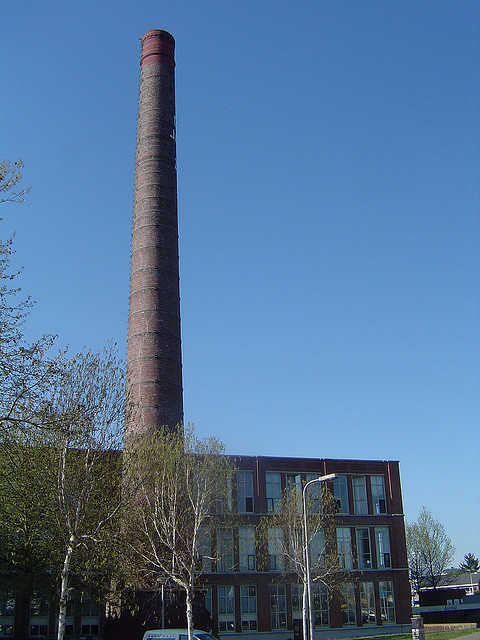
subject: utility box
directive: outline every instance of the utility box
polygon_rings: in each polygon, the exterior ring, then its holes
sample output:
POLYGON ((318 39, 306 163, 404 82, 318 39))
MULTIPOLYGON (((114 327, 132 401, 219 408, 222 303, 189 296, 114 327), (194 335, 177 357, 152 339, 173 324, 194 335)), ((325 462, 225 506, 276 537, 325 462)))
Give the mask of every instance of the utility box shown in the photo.
POLYGON ((412 633, 412 640, 425 640, 425 635, 423 619, 421 616, 415 616, 411 619, 412 633))

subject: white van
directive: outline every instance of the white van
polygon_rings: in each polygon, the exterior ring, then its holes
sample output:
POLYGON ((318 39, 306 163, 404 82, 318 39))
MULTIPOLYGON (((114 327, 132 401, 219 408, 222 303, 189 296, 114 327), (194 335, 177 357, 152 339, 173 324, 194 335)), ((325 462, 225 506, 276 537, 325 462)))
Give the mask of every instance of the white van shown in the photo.
MULTIPOLYGON (((154 630, 149 630, 144 633, 143 640, 188 640, 188 629, 156 629, 154 630)), ((194 640, 218 640, 209 633, 201 630, 193 629, 193 636, 194 640)))

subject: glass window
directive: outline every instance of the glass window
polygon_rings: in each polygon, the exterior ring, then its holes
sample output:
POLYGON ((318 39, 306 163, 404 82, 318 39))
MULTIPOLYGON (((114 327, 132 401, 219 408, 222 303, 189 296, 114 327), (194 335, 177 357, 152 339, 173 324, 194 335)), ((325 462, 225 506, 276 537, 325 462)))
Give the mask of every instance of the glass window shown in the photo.
POLYGON ((323 529, 319 529, 314 535, 311 540, 309 544, 310 554, 310 561, 312 570, 314 571, 318 568, 325 567, 325 542, 324 533, 323 529))
POLYGON ((287 623, 286 600, 285 589, 285 585, 270 585, 270 600, 271 622, 271 626, 272 630, 277 629, 286 629, 287 623))
POLYGON ((31 617, 47 617, 49 614, 49 599, 47 595, 35 593, 31 600, 30 607, 30 611, 31 617))
POLYGON ((248 572, 256 570, 255 535, 255 531, 254 527, 239 527, 239 566, 240 572, 248 572))
POLYGON ((286 474, 286 486, 287 492, 294 490, 301 495, 302 489, 301 474, 286 474))
POLYGON ((389 531, 387 527, 382 527, 380 528, 375 528, 376 549, 377 559, 377 568, 382 569, 391 568, 391 558, 389 536, 389 531))
POLYGON ((283 548, 283 530, 279 527, 270 527, 268 530, 268 543, 269 565, 269 571, 283 571, 285 567, 283 548))
POLYGON ((351 535, 350 528, 344 527, 340 527, 336 529, 337 537, 337 550, 339 558, 339 565, 341 569, 352 570, 352 558, 351 535))
POLYGON ((253 471, 237 471, 237 507, 239 513, 254 513, 253 487, 253 471))
POLYGON ((212 615, 212 587, 210 586, 205 586, 203 587, 204 599, 204 603, 206 610, 210 613, 208 614, 212 615))
POLYGON ((286 482, 286 490, 288 496, 293 491, 295 491, 296 499, 296 505, 298 513, 302 513, 302 490, 303 490, 301 478, 301 474, 286 474, 285 480, 286 482))
POLYGON ((327 587, 323 584, 317 582, 313 584, 312 593, 313 606, 315 618, 315 627, 329 626, 329 617, 328 594, 327 587))
POLYGON ((211 531, 206 527, 200 527, 198 531, 197 544, 197 552, 199 564, 199 570, 210 573, 212 569, 211 535, 211 531))
MULTIPOLYGON (((322 482, 316 482, 309 485, 309 486, 306 492, 306 504, 308 513, 317 513, 317 514, 322 512, 322 501, 321 497, 322 493, 322 482)), ((307 482, 318 479, 319 474, 308 473, 305 477, 306 481, 307 482)), ((302 511, 302 506, 300 503, 300 507, 299 511, 302 511)))
POLYGON ((242 631, 257 631, 257 610, 256 585, 241 585, 240 590, 241 614, 241 621, 242 631))
POLYGON ((380 599, 382 620, 383 624, 395 624, 395 608, 393 587, 393 583, 391 581, 379 582, 380 599))
POLYGON ((356 613, 355 590, 354 583, 345 583, 341 585, 341 602, 342 624, 344 626, 356 626, 356 613))
POLYGON ((360 528, 356 530, 357 553, 358 561, 358 569, 371 569, 372 567, 371 553, 370 538, 370 533, 368 528, 360 528))
POLYGON ((218 628, 220 632, 235 632, 235 609, 234 586, 223 586, 221 585, 217 587, 218 601, 218 628))
POLYGON ((229 478, 227 486, 222 486, 217 488, 217 494, 214 501, 214 513, 219 514, 224 514, 232 511, 232 482, 229 478))
POLYGON ((333 489, 334 497, 337 507, 339 513, 345 514, 349 514, 348 487, 347 480, 347 476, 341 475, 334 480, 333 485, 333 489))
POLYGON ((233 547, 233 532, 231 528, 217 528, 217 572, 230 572, 234 570, 233 547))
POLYGON ((266 475, 266 492, 267 512, 271 513, 278 512, 281 508, 281 498, 282 494, 281 485, 281 473, 267 472, 266 475))
POLYGON ((353 492, 354 508, 354 513, 362 515, 368 513, 368 508, 366 486, 366 480, 365 476, 353 476, 352 479, 353 492))
POLYGON ((98 636, 99 634, 99 625, 97 624, 82 624, 81 627, 81 631, 82 635, 91 636, 98 636))
POLYGON ((374 595, 374 587, 373 582, 360 582, 360 594, 361 616, 363 625, 372 624, 376 624, 375 600, 374 595))
POLYGON ((82 617, 95 617, 100 615, 100 603, 98 597, 94 596, 91 590, 87 590, 82 592, 81 613, 82 617))
POLYGON ((303 614, 303 584, 296 584, 291 586, 291 592, 292 610, 293 618, 298 619, 302 618, 303 614))
POLYGON ((15 611, 15 596, 12 590, 6 587, 0 587, 0 616, 6 617, 13 616, 15 611))
POLYGON ((30 624, 29 635, 32 636, 44 636, 48 635, 48 624, 30 624))
POLYGON ((385 483, 383 476, 371 476, 370 480, 371 488, 372 501, 373 511, 374 514, 386 514, 387 512, 386 502, 385 483))

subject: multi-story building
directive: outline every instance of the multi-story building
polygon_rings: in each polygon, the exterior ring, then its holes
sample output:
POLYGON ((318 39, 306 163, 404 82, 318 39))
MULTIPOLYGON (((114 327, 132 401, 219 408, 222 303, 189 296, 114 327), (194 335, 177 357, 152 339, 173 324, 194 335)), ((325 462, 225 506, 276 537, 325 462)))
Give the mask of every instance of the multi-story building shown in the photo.
POLYGON ((232 493, 233 509, 238 515, 234 525, 218 526, 204 535, 202 556, 216 559, 204 561, 202 580, 204 584, 206 606, 220 635, 255 638, 274 634, 280 638, 298 636, 302 628, 302 588, 296 575, 282 556, 279 540, 284 533, 278 526, 268 529, 267 541, 261 539, 259 523, 280 508, 282 495, 286 488, 301 485, 321 475, 335 473, 338 477, 329 484, 337 505, 337 513, 333 516, 336 529, 336 545, 345 574, 338 588, 330 594, 326 585, 313 582, 313 599, 315 611, 315 627, 320 637, 336 636, 341 629, 341 637, 358 635, 360 626, 364 635, 397 630, 410 627, 411 611, 402 502, 398 462, 387 461, 345 460, 243 456, 236 459, 236 481, 232 493))

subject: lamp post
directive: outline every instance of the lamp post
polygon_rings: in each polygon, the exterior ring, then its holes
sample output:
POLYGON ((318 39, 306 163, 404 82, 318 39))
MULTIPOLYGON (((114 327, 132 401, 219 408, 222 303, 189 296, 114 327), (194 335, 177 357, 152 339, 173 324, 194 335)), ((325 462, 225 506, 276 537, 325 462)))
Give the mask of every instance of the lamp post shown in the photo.
POLYGON ((308 629, 309 640, 314 640, 314 613, 312 605, 311 586, 310 563, 309 553, 308 530, 306 500, 306 490, 309 485, 317 482, 322 483, 322 482, 334 480, 337 476, 334 472, 311 480, 306 483, 303 488, 302 497, 304 528, 304 543, 305 565, 306 576, 307 598, 307 605, 304 611, 304 621, 303 626, 306 631, 308 629))

